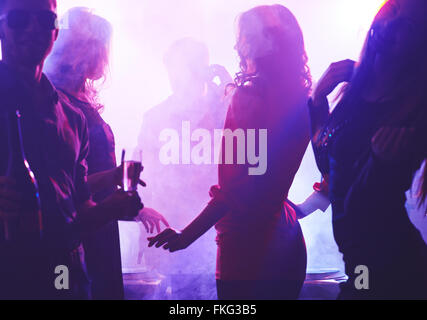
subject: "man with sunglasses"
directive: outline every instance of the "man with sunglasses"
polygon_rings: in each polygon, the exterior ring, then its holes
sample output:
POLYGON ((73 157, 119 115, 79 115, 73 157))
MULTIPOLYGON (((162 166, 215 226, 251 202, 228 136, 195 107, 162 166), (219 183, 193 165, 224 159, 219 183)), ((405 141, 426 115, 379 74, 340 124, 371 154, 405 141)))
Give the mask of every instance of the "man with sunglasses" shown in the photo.
POLYGON ((81 242, 85 235, 122 216, 136 216, 142 205, 137 194, 118 191, 97 206, 92 202, 86 181, 87 170, 88 138, 86 121, 81 113, 73 108, 61 94, 57 92, 42 71, 44 62, 58 36, 56 9, 56 0, 0 0, 0 37, 2 45, 2 59, 0 66, 0 299, 79 299, 88 298, 88 285, 81 242))

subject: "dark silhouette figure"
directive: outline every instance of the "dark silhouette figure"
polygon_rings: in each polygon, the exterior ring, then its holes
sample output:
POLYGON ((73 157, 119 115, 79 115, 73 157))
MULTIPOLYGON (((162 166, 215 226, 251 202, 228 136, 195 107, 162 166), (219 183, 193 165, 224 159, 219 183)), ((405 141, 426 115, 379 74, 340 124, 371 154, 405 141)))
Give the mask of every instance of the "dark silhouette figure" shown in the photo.
MULTIPOLYGON (((427 44, 426 2, 418 0, 390 0, 384 5, 375 18, 365 44, 360 61, 357 65, 348 60, 332 64, 317 86, 310 106, 312 119, 313 144, 318 165, 329 185, 329 196, 332 202, 334 235, 344 260, 349 280, 342 287, 340 299, 427 299, 427 247, 418 231, 410 221, 405 208, 405 192, 410 189, 414 175, 427 157, 427 110, 425 92, 427 65, 425 55, 427 44), (343 91, 338 105, 330 115, 327 95, 341 82, 348 82, 343 91), (361 267, 364 274, 358 274, 361 267)), ((425 186, 426 175, 424 174, 419 200, 424 201, 427 190, 425 186)))
MULTIPOLYGON (((42 72, 44 62, 58 36, 56 8, 56 0, 27 0, 17 1, 8 0, 0 2, 1 17, 0 26, 0 37, 2 41, 2 61, 0 65, 0 117, 2 133, 0 137, 0 221, 0 299, 81 299, 89 297, 88 282, 81 240, 87 235, 123 215, 135 216, 142 206, 137 194, 118 191, 97 205, 92 200, 86 180, 87 172, 86 162, 89 144, 86 121, 82 113, 73 107, 62 93, 58 92, 42 72), (69 270, 57 284, 59 266, 64 266, 69 270)), ((61 267, 59 273, 64 272, 61 267)))
MULTIPOLYGON (((183 164, 181 151, 178 163, 166 165, 160 159, 161 150, 167 142, 158 141, 164 129, 172 129, 183 138, 182 131, 183 123, 187 123, 192 131, 199 129, 207 130, 213 138, 214 130, 223 128, 226 114, 225 88, 233 80, 223 66, 217 65, 210 65, 208 49, 205 44, 191 38, 183 38, 173 43, 164 55, 164 63, 167 69, 172 93, 166 100, 145 113, 139 137, 138 144, 143 153, 144 171, 143 176, 148 185, 143 191, 144 203, 154 209, 146 209, 142 211, 156 210, 167 216, 168 220, 172 225, 183 226, 192 219, 192 212, 201 208, 209 201, 210 197, 207 191, 210 185, 217 183, 217 169, 214 163, 213 142, 208 142, 212 152, 209 163, 196 164, 191 162, 183 164)), ((187 274, 204 273, 208 270, 214 271, 214 264, 209 265, 203 261, 212 261, 215 254, 214 234, 210 234, 188 252, 183 252, 180 259, 170 259, 153 253, 150 258, 152 262, 161 271, 168 274, 183 273, 187 274), (199 255, 198 266, 191 265, 186 262, 195 255, 199 255)), ((191 147, 197 145, 198 141, 191 141, 191 147)))
MULTIPOLYGON (((109 125, 104 121, 99 113, 104 107, 98 103, 99 84, 106 78, 109 62, 109 51, 111 43, 112 27, 107 20, 90 12, 88 8, 73 8, 68 11, 63 18, 64 31, 62 30, 50 56, 46 62, 45 71, 57 88, 63 92, 73 106, 82 111, 88 123, 89 137, 89 152, 87 160, 88 170, 88 181, 94 202, 101 202, 116 191, 122 180, 122 168, 116 166, 115 146, 114 135, 109 125)), ((86 261, 91 281, 91 291, 93 299, 124 299, 118 221, 113 221, 84 239, 84 245, 86 261)), ((158 224, 159 217, 141 215, 140 219, 148 220, 152 224, 158 224)))

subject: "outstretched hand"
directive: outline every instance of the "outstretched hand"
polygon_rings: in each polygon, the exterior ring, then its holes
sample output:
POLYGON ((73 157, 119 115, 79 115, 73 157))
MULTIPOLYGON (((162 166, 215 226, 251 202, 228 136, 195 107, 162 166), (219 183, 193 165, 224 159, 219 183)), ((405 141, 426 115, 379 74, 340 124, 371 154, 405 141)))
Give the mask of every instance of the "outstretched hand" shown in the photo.
POLYGON ((173 252, 184 249, 188 247, 190 243, 183 233, 180 232, 171 228, 168 228, 161 233, 154 237, 146 238, 149 242, 148 246, 151 247, 155 245, 156 248, 159 248, 163 246, 164 249, 173 252))
POLYGON ((154 228, 156 228, 158 234, 159 232, 160 234, 161 228, 160 224, 162 223, 167 227, 169 228, 170 226, 168 222, 165 218, 165 217, 155 210, 147 207, 140 211, 138 215, 135 219, 135 221, 140 222, 145 226, 147 233, 154 233, 154 228))

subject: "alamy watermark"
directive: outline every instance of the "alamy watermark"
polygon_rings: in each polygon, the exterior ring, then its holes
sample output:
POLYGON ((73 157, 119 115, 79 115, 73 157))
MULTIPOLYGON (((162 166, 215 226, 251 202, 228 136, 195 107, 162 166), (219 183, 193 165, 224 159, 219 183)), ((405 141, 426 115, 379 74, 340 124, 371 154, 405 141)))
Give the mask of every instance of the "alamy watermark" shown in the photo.
POLYGON ((264 175, 267 170, 267 129, 238 129, 234 130, 228 129, 216 129, 212 131, 199 128, 192 131, 189 121, 182 121, 181 133, 174 129, 165 129, 160 132, 159 141, 164 143, 160 150, 159 157, 160 162, 165 165, 191 164, 198 165, 223 164, 230 165, 235 164, 242 165, 249 164, 248 175, 264 175))
POLYGON ((57 290, 68 290, 70 289, 69 280, 69 271, 68 267, 63 265, 60 265, 55 268, 55 274, 57 275, 54 282, 54 285, 57 290))
POLYGON ((360 265, 355 268, 355 274, 359 274, 358 275, 355 279, 354 285, 357 290, 369 290, 369 269, 366 265, 360 265))

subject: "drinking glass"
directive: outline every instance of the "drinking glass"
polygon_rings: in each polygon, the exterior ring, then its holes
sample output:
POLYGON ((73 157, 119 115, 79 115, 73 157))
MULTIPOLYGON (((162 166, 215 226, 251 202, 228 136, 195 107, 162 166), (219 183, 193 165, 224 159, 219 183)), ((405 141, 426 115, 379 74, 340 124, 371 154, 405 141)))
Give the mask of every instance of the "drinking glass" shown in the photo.
POLYGON ((142 170, 142 154, 141 150, 137 149, 130 153, 129 150, 123 149, 122 154, 123 178, 123 190, 126 192, 136 192, 139 183, 140 177, 142 170))

